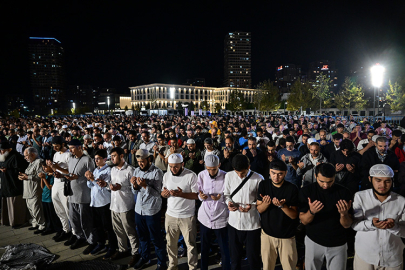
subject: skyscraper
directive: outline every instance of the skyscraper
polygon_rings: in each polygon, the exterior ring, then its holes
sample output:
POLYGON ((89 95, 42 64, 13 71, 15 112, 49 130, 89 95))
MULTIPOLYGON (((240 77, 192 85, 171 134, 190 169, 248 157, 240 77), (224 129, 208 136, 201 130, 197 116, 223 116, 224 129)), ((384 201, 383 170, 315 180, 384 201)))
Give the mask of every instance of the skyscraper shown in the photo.
POLYGON ((331 80, 331 89, 336 93, 338 89, 338 71, 335 66, 335 62, 326 60, 323 60, 319 61, 311 62, 310 65, 308 75, 308 79, 311 81, 315 81, 316 77, 320 74, 323 74, 331 80))
POLYGON ((301 78, 301 67, 294 64, 285 64, 287 65, 282 65, 277 67, 275 85, 279 88, 281 93, 289 93, 291 88, 291 87, 296 80, 301 78))
POLYGON ((238 31, 226 34, 224 42, 224 87, 245 88, 251 88, 252 83, 251 76, 251 32, 236 32, 238 31))
POLYGON ((60 41, 55 38, 49 37, 30 37, 29 49, 31 88, 33 94, 34 108, 35 112, 44 113, 50 113, 52 109, 59 109, 63 105, 65 86, 64 51, 60 41))

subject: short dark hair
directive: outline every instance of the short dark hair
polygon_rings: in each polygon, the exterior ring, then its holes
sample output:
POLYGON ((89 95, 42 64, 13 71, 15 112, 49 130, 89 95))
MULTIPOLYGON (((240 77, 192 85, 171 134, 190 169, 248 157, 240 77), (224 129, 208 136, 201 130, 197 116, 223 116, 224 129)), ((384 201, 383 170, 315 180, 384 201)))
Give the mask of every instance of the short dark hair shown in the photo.
POLYGON ((95 137, 103 139, 102 135, 99 133, 95 134, 94 133, 94 137, 95 137))
POLYGON ((376 139, 376 143, 381 142, 387 143, 388 141, 389 140, 385 137, 381 136, 376 139))
POLYGON ((268 147, 275 147, 276 146, 274 141, 269 141, 267 144, 268 147))
POLYGON ((271 169, 279 171, 287 171, 287 165, 283 162, 279 160, 275 160, 271 162, 269 166, 269 169, 271 169))
POLYGON ((340 144, 340 146, 339 144, 341 150, 345 150, 346 149, 350 151, 348 152, 352 152, 354 149, 354 145, 352 141, 347 139, 344 139, 340 144))
POLYGON ((401 137, 402 133, 400 130, 393 130, 392 133, 392 135, 397 137, 401 137))
POLYGON ((125 154, 124 150, 123 149, 119 147, 116 147, 111 150, 111 154, 115 152, 120 156, 125 154))
POLYGON ((376 134, 375 130, 370 130, 366 133, 369 134, 371 133, 376 134))
POLYGON ((320 174, 325 177, 330 178, 331 178, 335 177, 336 171, 334 166, 330 163, 321 163, 315 167, 315 175, 317 176, 320 174))
POLYGON ((161 134, 156 138, 164 140, 165 138, 166 137, 162 134, 161 134))
POLYGON ((103 158, 103 159, 107 158, 108 155, 106 150, 104 149, 100 149, 95 152, 95 156, 97 155, 103 158))
POLYGON ((121 137, 117 135, 113 137, 113 141, 122 141, 121 137))
POLYGON ((239 171, 245 170, 249 168, 250 164, 250 162, 248 158, 244 155, 240 154, 237 154, 232 160, 232 165, 234 169, 234 170, 239 171))
POLYGON ((341 133, 337 133, 332 136, 333 140, 342 140, 343 139, 343 135, 341 133))
POLYGON ((295 143, 295 141, 293 137, 291 136, 287 136, 286 138, 286 142, 295 143))
POLYGON ((231 140, 232 144, 234 142, 234 138, 232 136, 228 136, 224 139, 226 140, 227 139, 231 140))
POLYGON ((310 135, 308 134, 302 134, 302 137, 305 137, 310 138, 310 135))
POLYGON ((254 137, 250 137, 249 136, 248 141, 252 141, 257 142, 256 138, 254 137))

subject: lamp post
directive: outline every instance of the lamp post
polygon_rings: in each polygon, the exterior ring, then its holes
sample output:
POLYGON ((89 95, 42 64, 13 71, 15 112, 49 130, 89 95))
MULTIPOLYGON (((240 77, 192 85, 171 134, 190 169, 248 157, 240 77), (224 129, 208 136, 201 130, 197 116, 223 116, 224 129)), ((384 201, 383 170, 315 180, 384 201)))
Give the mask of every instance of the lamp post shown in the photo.
POLYGON ((373 107, 373 111, 374 123, 375 121, 375 108, 376 90, 381 87, 381 86, 383 82, 383 77, 385 70, 385 68, 378 63, 373 66, 372 66, 370 70, 371 72, 371 76, 372 84, 374 87, 374 92, 373 107))
POLYGON ((73 110, 73 114, 75 114, 75 103, 73 101, 72 106, 73 110))
POLYGON ((287 102, 284 102, 284 116, 286 112, 286 108, 287 102))
POLYGON ((110 101, 110 97, 108 96, 107 98, 108 110, 109 112, 110 101))

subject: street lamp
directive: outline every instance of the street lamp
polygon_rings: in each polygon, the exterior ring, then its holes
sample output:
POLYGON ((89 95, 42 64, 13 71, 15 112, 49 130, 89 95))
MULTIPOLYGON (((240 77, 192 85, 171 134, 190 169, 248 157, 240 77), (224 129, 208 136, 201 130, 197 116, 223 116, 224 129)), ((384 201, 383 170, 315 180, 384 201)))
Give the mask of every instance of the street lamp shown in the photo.
POLYGON ((371 72, 371 76, 372 84, 374 87, 374 91, 373 110, 373 114, 375 120, 375 106, 376 92, 377 88, 380 88, 383 82, 383 77, 385 70, 385 68, 378 63, 373 66, 372 66, 370 70, 371 72))
POLYGON ((109 112, 110 101, 110 97, 108 96, 107 98, 108 110, 109 112))
POLYGON ((284 102, 284 116, 286 112, 286 108, 287 102, 284 102))
POLYGON ((72 106, 73 110, 73 114, 75 114, 75 103, 73 101, 72 106))

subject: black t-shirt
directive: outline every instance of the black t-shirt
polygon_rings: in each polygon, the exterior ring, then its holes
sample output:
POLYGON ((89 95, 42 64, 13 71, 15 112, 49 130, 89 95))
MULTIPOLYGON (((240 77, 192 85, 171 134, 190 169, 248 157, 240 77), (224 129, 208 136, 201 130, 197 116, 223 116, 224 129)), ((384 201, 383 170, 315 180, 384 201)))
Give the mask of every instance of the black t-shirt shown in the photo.
MULTIPOLYGON (((312 222, 306 225, 307 236, 313 241, 318 244, 327 247, 334 247, 344 245, 347 241, 345 228, 340 223, 340 213, 339 213, 336 205, 339 200, 344 200, 348 202, 353 199, 349 190, 345 187, 335 183, 331 188, 324 190, 319 186, 318 182, 315 182, 301 189, 299 193, 299 200, 300 206, 299 211, 305 213, 309 210, 308 197, 313 202, 316 200, 320 201, 324 206, 320 212, 316 213, 312 222)), ((348 213, 353 215, 353 209, 351 208, 348 213)))
MULTIPOLYGON (((272 204, 261 214, 261 225, 264 232, 269 235, 276 238, 290 238, 294 236, 299 221, 298 216, 296 219, 292 219, 283 212, 283 210, 272 204)), ((285 181, 279 189, 272 184, 271 180, 267 179, 267 180, 260 182, 258 190, 258 200, 262 200, 260 194, 264 196, 269 195, 271 199, 276 198, 279 200, 286 199, 285 206, 298 206, 298 190, 297 186, 289 182, 285 181)))

